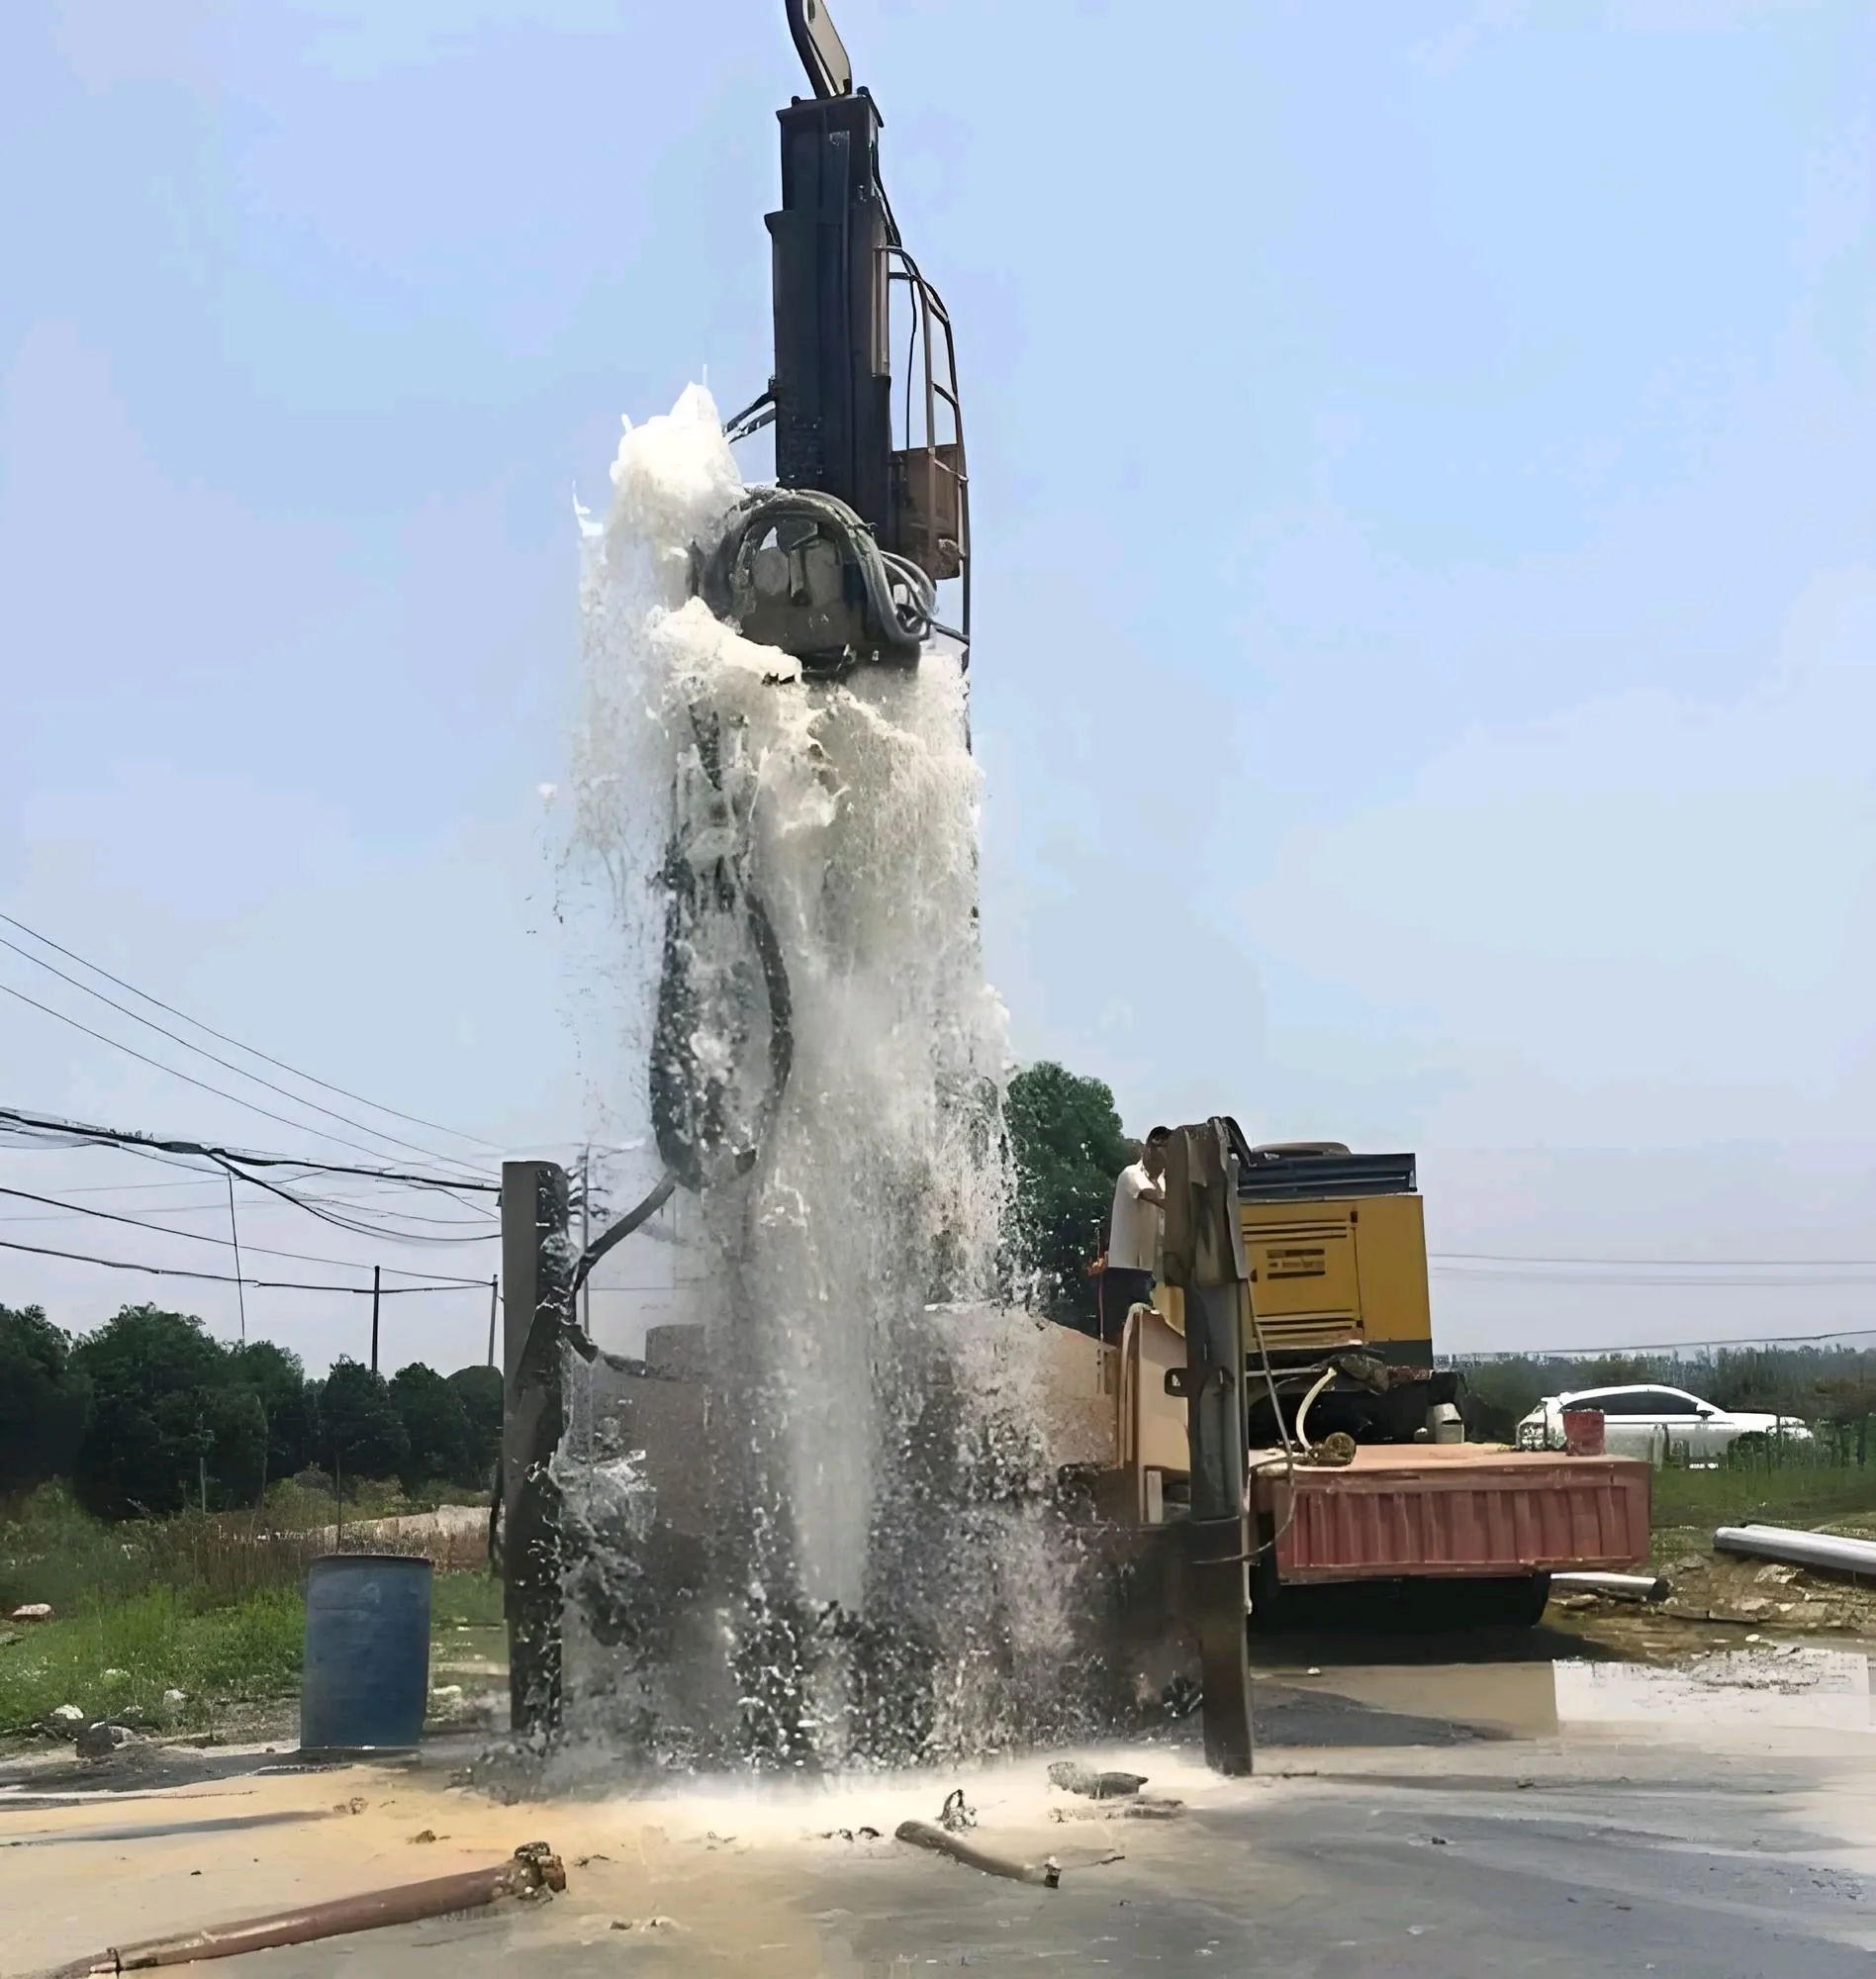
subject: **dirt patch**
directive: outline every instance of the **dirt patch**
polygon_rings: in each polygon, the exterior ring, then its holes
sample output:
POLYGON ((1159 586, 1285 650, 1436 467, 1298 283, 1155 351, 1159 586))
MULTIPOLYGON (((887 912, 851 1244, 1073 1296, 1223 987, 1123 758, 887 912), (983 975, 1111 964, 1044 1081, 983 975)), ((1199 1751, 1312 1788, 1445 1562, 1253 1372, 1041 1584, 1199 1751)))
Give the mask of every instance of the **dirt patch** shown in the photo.
POLYGON ((1691 1640, 1735 1642, 1756 1633, 1876 1641, 1876 1586, 1786 1564, 1714 1554, 1710 1534, 1695 1529, 1656 1533, 1654 1565, 1668 1576, 1673 1590, 1665 1602, 1644 1607, 1588 1594, 1554 1594, 1546 1616, 1547 1624, 1617 1653, 1653 1661, 1685 1653, 1691 1640))

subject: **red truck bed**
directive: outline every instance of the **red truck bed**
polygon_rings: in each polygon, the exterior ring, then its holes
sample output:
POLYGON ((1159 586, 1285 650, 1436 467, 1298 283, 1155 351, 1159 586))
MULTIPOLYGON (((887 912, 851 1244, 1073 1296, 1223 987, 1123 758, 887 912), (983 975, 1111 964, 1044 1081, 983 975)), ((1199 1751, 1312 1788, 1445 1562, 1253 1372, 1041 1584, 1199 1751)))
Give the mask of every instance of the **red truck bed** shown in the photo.
MULTIPOLYGON (((1275 1557, 1281 1582, 1304 1583, 1392 1577, 1506 1576, 1523 1571, 1620 1569, 1644 1561, 1648 1554, 1651 1471, 1645 1461, 1472 1445, 1362 1446, 1348 1467, 1297 1467, 1295 1512, 1278 1542, 1275 1557)), ((1284 1525, 1290 1486, 1281 1468, 1260 1471, 1253 1481, 1254 1505, 1284 1525)))

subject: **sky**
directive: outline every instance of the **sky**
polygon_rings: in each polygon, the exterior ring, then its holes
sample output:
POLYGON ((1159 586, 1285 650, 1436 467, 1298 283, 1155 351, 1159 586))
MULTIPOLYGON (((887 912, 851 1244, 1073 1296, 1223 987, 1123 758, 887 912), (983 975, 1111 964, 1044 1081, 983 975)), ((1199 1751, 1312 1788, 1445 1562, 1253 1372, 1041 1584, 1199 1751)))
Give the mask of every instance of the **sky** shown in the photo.
MULTIPOLYGON (((885 113, 884 173, 906 236, 958 324, 977 547, 972 728, 985 773, 984 928, 1018 1061, 1048 1056, 1111 1083, 1130 1127, 1229 1110, 1259 1138, 1329 1138, 1420 1152, 1443 1348, 1571 1347, 1876 1324, 1876 15, 1858 0, 1587 0, 1568 6, 1403 0, 1360 8, 1198 0, 1154 21, 1100 0, 840 0, 840 31, 885 113), (1751 1262, 1573 1272, 1547 1258, 1751 1262)), ((539 792, 565 775, 577 678, 575 498, 602 504, 620 418, 664 411, 693 378, 738 407, 767 380, 776 109, 803 87, 778 0, 14 0, 0 42, 0 911, 285 1064, 467 1137, 389 1127, 472 1163, 580 1141, 603 1050, 562 924, 564 821, 539 792)), ((86 1035, 0 995, 0 1102, 119 1125, 342 1155, 86 1035)), ((481 1358, 492 1245, 387 1249, 243 1193, 248 1243, 472 1281, 392 1302, 385 1362, 481 1358)), ((225 1272, 220 1189, 120 1155, 0 1148, 0 1183, 196 1229, 159 1255, 225 1272)), ((88 1327, 131 1297, 174 1296, 227 1336, 243 1323, 227 1284, 149 1281, 13 1251, 0 1295, 88 1327)), ((247 1290, 245 1322, 321 1364, 362 1350, 363 1298, 247 1290)), ((223 1077, 0 947, 0 983, 212 1082, 223 1077)), ((151 1260, 142 1234, 0 1196, 0 1237, 151 1260)))

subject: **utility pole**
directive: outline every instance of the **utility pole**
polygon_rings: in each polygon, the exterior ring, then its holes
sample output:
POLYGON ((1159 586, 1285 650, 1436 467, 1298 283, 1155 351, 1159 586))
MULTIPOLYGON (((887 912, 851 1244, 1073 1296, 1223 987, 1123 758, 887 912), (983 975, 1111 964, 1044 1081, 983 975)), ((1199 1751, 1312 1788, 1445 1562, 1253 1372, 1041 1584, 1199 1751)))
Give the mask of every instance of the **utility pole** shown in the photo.
MULTIPOLYGON (((583 1257, 590 1242, 590 1168, 591 1144, 587 1143, 583 1151, 581 1170, 581 1254, 583 1257)), ((590 1278, 581 1288, 581 1321, 583 1329, 590 1340, 592 1333, 590 1307, 591 1287, 590 1278)))
POLYGON ((499 1272, 491 1276, 491 1298, 489 1318, 487 1364, 490 1368, 496 1367, 496 1334, 499 1300, 499 1272))
POLYGON ((566 1170, 551 1162, 504 1162, 501 1198, 505 1395, 502 1469, 502 1564, 510 1652, 511 1728, 516 1732, 551 1735, 558 1727, 561 1695, 561 1557, 560 1497, 550 1467, 565 1429, 566 1408, 562 1377, 563 1344, 572 1323, 569 1178, 566 1170))
POLYGON ((1254 1763, 1247 1622, 1249 1581, 1244 1497, 1247 1446, 1245 1318, 1250 1278, 1238 1199, 1238 1164, 1222 1119, 1175 1128, 1169 1144, 1165 1178, 1164 1274, 1182 1291, 1186 1361, 1177 1388, 1186 1402, 1191 1493, 1187 1538, 1187 1622, 1196 1640, 1201 1667, 1204 1747, 1208 1766, 1227 1775, 1249 1775, 1254 1763))
POLYGON ((225 1171, 227 1178, 238 1307, 240 1343, 244 1349, 245 1341, 244 1291, 239 1249, 233 1171, 225 1171))
POLYGON ((370 1368, 375 1375, 379 1369, 381 1268, 374 1265, 373 1272, 371 1326, 370 1368))

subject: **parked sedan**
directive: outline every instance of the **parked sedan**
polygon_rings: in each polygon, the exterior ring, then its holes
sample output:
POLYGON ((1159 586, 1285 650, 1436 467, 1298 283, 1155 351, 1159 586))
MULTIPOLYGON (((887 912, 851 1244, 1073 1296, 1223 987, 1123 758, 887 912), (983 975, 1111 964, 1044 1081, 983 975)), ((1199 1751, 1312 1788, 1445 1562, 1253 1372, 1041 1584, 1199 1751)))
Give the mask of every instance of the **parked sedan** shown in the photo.
POLYGON ((1562 1448, 1565 1441, 1561 1419, 1566 1410, 1599 1410, 1605 1419, 1605 1446, 1610 1455, 1660 1459, 1670 1449, 1697 1463, 1716 1461, 1728 1448, 1746 1437, 1808 1441, 1812 1433, 1802 1421, 1770 1413, 1726 1410, 1680 1390, 1655 1385, 1630 1384, 1547 1397, 1519 1423, 1517 1440, 1521 1447, 1562 1448))

